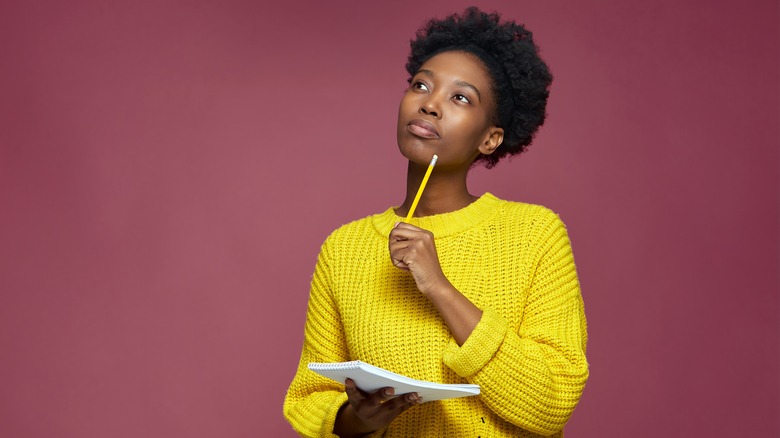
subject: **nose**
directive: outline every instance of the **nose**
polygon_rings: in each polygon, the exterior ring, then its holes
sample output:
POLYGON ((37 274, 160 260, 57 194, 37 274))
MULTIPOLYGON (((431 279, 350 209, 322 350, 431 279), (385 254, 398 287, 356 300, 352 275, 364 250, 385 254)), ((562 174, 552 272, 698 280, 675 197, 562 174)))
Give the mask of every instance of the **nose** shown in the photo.
POLYGON ((419 111, 420 113, 432 116, 435 118, 439 118, 441 115, 441 110, 435 96, 431 95, 421 104, 419 111))

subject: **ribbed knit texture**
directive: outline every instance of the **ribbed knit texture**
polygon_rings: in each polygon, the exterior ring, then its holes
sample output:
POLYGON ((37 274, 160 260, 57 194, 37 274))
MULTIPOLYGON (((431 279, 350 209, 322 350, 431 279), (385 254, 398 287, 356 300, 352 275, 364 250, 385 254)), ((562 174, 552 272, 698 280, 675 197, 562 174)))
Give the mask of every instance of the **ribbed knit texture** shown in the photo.
POLYGON ((482 386, 479 396, 424 403, 413 407, 395 419, 387 429, 378 431, 371 436, 400 437, 507 437, 562 436, 562 429, 580 398, 589 373, 584 350, 587 342, 585 314, 566 228, 555 213, 541 206, 499 200, 488 192, 463 210, 414 219, 410 223, 433 232, 442 270, 453 285, 484 312, 479 323, 465 343, 459 347, 433 305, 417 289, 411 274, 393 267, 388 252, 388 236, 394 224, 402 219, 392 210, 347 224, 334 232, 323 244, 312 280, 301 361, 284 403, 284 416, 302 436, 331 437, 336 414, 346 399, 343 386, 307 370, 307 363, 361 360, 416 379, 447 383, 474 383, 482 386))

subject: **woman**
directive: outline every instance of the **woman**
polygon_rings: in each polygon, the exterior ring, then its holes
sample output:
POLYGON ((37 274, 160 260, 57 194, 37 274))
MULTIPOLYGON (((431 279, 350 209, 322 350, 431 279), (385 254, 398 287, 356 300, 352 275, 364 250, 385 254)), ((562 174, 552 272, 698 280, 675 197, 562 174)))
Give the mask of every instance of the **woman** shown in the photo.
POLYGON ((522 152, 543 122, 551 76, 527 30, 512 22, 501 23, 498 16, 470 8, 464 14, 431 21, 416 34, 407 66, 411 82, 399 107, 397 138, 400 151, 408 160, 406 199, 399 207, 350 223, 336 230, 323 244, 312 281, 301 361, 284 403, 285 417, 302 436, 494 437, 560 435, 579 399, 589 373, 584 351, 587 337, 582 301, 566 229, 556 214, 541 206, 504 201, 488 193, 478 197, 467 192, 467 171, 477 163, 493 167, 501 158, 522 152), (371 394, 358 390, 350 379, 343 386, 307 370, 308 362, 335 362, 359 360, 417 379, 447 383, 475 383, 481 386, 481 395, 426 403, 413 393, 395 397, 390 387, 371 394), (411 222, 402 223, 433 154, 439 159, 411 222))

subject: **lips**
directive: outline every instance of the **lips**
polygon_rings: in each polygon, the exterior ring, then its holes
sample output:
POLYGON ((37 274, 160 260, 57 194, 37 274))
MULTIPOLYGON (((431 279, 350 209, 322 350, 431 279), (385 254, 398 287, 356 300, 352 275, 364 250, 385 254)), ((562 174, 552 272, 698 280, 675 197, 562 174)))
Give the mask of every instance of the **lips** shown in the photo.
POLYGON ((415 135, 419 137, 432 139, 435 138, 439 138, 439 134, 437 130, 433 124, 425 120, 419 119, 415 119, 410 122, 407 126, 408 131, 415 135))

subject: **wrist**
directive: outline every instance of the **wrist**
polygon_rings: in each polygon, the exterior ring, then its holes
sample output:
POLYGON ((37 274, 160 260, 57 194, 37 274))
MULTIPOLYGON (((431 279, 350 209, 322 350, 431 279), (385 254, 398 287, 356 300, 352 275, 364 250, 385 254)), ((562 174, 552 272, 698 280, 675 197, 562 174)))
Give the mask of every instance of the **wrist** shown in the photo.
POLYGON ((449 281, 446 277, 442 276, 438 281, 434 282, 428 287, 424 290, 420 291, 427 297, 434 302, 438 300, 445 300, 449 297, 451 297, 453 293, 458 291, 454 287, 449 281))
POLYGON ((356 414, 352 406, 349 402, 346 402, 339 410, 336 417, 333 432, 335 434, 342 438, 357 438, 365 436, 371 432, 356 414))

